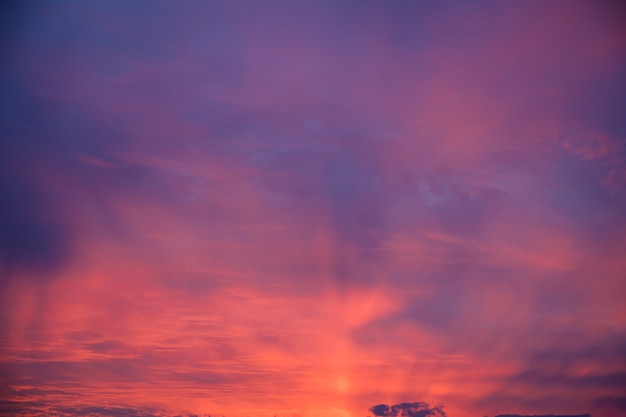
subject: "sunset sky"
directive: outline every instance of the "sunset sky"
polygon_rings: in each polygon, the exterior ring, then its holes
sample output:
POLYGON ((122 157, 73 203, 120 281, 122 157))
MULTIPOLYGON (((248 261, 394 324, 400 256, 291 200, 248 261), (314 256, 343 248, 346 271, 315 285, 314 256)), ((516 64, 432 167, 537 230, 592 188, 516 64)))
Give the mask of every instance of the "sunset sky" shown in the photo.
POLYGON ((418 402, 443 405, 447 417, 589 413, 596 417, 626 417, 626 8, 619 1, 197 0, 2 1, 0 44, 0 415, 115 416, 139 417, 202 414, 231 417, 365 417, 373 405, 418 402))

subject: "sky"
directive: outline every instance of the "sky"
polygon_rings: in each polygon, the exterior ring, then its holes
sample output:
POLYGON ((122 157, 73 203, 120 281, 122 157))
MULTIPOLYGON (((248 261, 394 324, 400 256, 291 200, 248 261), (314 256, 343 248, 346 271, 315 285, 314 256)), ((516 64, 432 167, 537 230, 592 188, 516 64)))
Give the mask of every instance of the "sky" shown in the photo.
POLYGON ((209 414, 230 417, 494 416, 500 414, 626 416, 626 7, 615 1, 456 1, 242 0, 128 1, 56 0, 2 2, 0 39, 0 415, 101 416, 141 417, 209 414))

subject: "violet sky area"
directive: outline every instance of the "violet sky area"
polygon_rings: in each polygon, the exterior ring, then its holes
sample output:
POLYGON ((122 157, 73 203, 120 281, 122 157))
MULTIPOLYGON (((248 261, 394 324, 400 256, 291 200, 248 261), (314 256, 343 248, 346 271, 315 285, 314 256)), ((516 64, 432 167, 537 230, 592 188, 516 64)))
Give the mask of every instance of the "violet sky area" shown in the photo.
POLYGON ((0 11, 0 416, 109 417, 341 417, 626 416, 626 2, 603 0, 5 0, 0 11))

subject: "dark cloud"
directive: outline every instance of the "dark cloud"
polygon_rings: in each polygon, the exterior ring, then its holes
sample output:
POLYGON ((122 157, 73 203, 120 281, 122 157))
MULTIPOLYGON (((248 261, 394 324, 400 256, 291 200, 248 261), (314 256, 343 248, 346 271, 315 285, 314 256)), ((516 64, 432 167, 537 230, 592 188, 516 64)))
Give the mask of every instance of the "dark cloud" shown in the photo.
POLYGON ((605 409, 612 410, 615 412, 626 412, 626 396, 603 396, 594 400, 593 403, 594 408, 601 409, 605 409))
POLYGON ((0 400, 0 415, 13 416, 19 415, 32 416, 73 417, 176 417, 204 417, 208 415, 186 414, 173 414, 166 411, 148 407, 133 407, 125 406, 113 407, 84 405, 68 406, 55 406, 45 402, 33 401, 22 401, 0 400))
MULTIPOLYGON (((70 64, 63 59, 63 49, 78 54, 73 37, 47 26, 44 9, 32 5, 28 7, 13 7, 11 13, 17 13, 31 25, 42 26, 25 37, 16 27, 11 30, 4 41, 12 47, 0 51, 9 64, 0 69, 0 109, 3 119, 0 125, 0 280, 5 281, 17 270, 26 270, 39 280, 51 277, 67 264, 73 254, 76 237, 72 231, 73 203, 83 204, 79 209, 95 210, 111 232, 120 232, 112 211, 104 202, 112 192, 138 195, 155 194, 164 180, 155 178, 154 171, 120 160, 114 156, 129 140, 122 128, 107 124, 85 107, 72 102, 63 102, 63 96, 41 92, 54 85, 59 87, 63 94, 70 94, 76 87, 71 79, 64 79, 61 74, 76 74, 70 64), (58 53, 53 62, 59 71, 44 72, 44 63, 33 66, 29 59, 45 61, 45 65, 53 65, 46 58, 46 49, 58 53), (46 37, 45 45, 37 44, 46 37)), ((94 84, 101 84, 97 77, 92 75, 94 84)))
POLYGON ((147 408, 114 407, 90 406, 78 406, 76 407, 55 407, 51 408, 51 412, 56 412, 60 417, 83 416, 114 417, 165 417, 169 415, 164 412, 159 410, 147 408))
POLYGON ((570 342, 567 346, 563 346, 550 348, 535 348, 528 356, 528 369, 549 370, 553 372, 564 372, 582 362, 600 364, 611 362, 618 363, 626 360, 626 340, 621 334, 612 334, 597 338, 589 338, 585 340, 581 340, 583 335, 576 332, 572 332, 568 335, 561 335, 570 342))
POLYGON ((112 213, 103 202, 111 190, 132 194, 153 193, 160 183, 145 169, 121 161, 113 155, 123 147, 128 138, 121 123, 113 123, 113 127, 94 114, 93 109, 71 100, 63 100, 81 88, 77 83, 85 77, 98 86, 106 84, 106 78, 97 73, 88 74, 73 67, 77 60, 90 58, 81 55, 86 49, 81 48, 73 26, 82 20, 76 17, 65 30, 58 23, 62 17, 54 14, 75 10, 37 2, 8 2, 2 3, 2 22, 12 20, 11 25, 3 26, 1 57, 7 64, 0 69, 0 111, 2 118, 0 125, 0 280, 5 281, 17 270, 26 270, 39 280, 51 277, 67 264, 73 253, 75 238, 69 219, 73 216, 71 204, 78 202, 97 212, 111 230, 116 228, 112 213), (70 189, 82 196, 77 200, 75 194, 67 193, 70 189))
POLYGON ((617 372, 597 374, 590 374, 582 376, 576 376, 570 375, 565 372, 547 371, 536 369, 529 369, 511 378, 512 381, 538 386, 558 386, 584 388, 600 387, 608 389, 613 388, 618 388, 626 386, 626 372, 617 372))
POLYGON ((379 404, 374 406, 369 409, 375 416, 380 417, 425 417, 429 416, 438 417, 446 417, 446 414, 443 410, 443 405, 435 405, 423 402, 414 402, 412 403, 402 403, 390 406, 383 404, 379 404))
POLYGON ((0 415, 7 416, 14 416, 23 414, 26 415, 30 414, 32 412, 41 412, 42 407, 46 404, 38 401, 22 401, 0 400, 0 415))
POLYGON ((19 31, 24 23, 24 18, 28 15, 30 11, 39 1, 36 0, 32 1, 7 0, 0 3, 0 60, 4 63, 7 58, 7 54, 11 47, 11 36, 17 31, 19 31))
POLYGON ((112 340, 104 340, 99 342, 89 343, 85 344, 85 347, 89 350, 96 353, 109 353, 123 350, 126 346, 122 343, 118 341, 112 340))
MULTIPOLYGON (((17 69, 8 66, 0 70, 0 111, 3 115, 3 120, 0 124, 0 264, 4 269, 0 279, 6 279, 14 270, 23 268, 34 269, 42 276, 49 276, 40 272, 55 272, 66 260, 69 254, 70 242, 65 224, 59 213, 52 194, 46 191, 46 186, 42 184, 39 177, 45 165, 43 155, 48 153, 51 145, 55 140, 45 129, 45 116, 50 108, 43 102, 34 98, 27 93, 27 87, 20 82, 17 69)), ((4 59, 9 55, 7 51, 3 51, 4 59)))
POLYGON ((591 415, 590 414, 564 415, 561 414, 557 415, 552 414, 538 415, 529 415, 509 414, 501 414, 494 417, 591 417, 591 415))
POLYGON ((0 177, 0 260, 9 273, 16 268, 26 267, 38 270, 55 271, 63 264, 69 253, 69 237, 61 219, 55 217, 49 200, 34 186, 18 180, 0 177))

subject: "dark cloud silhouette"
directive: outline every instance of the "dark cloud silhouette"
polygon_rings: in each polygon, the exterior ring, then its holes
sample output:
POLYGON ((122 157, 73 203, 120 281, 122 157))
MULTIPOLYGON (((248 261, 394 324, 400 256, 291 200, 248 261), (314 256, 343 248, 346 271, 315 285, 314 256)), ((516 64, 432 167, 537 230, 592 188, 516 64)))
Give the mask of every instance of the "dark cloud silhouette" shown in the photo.
POLYGON ((549 414, 543 415, 529 415, 509 414, 501 414, 494 417, 590 417, 592 416, 589 414, 565 415, 558 414, 560 415, 549 414))
POLYGON ((390 406, 383 404, 379 404, 374 406, 369 409, 375 416, 380 417, 425 417, 429 416, 438 417, 446 417, 446 414, 443 410, 443 406, 438 404, 435 405, 423 402, 414 402, 412 403, 402 403, 390 406))

